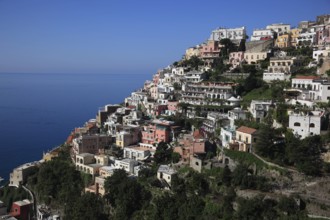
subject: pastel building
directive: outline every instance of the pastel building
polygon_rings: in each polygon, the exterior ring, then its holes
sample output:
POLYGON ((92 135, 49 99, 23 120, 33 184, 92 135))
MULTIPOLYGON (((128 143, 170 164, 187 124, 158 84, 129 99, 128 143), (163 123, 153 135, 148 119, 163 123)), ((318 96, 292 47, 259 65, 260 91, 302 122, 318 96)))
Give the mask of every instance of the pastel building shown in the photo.
POLYGON ((303 139, 309 136, 314 135, 319 135, 321 131, 321 127, 322 117, 324 116, 324 112, 320 111, 310 111, 312 112, 304 113, 301 112, 297 113, 291 112, 289 115, 289 128, 292 129, 293 133, 303 139))
POLYGON ((208 43, 203 44, 200 48, 200 58, 205 62, 207 66, 211 66, 212 63, 215 58, 219 57, 220 51, 221 50, 219 42, 220 41, 210 40, 206 42, 208 43))
POLYGON ((73 148, 72 148, 75 154, 86 153, 90 153, 94 154, 98 153, 100 149, 104 149, 106 147, 110 146, 112 142, 112 137, 107 135, 101 134, 96 134, 90 135, 86 134, 74 139, 73 138, 72 145, 73 143, 73 148))
POLYGON ((113 166, 117 169, 122 169, 126 171, 127 173, 132 174, 134 173, 134 167, 138 165, 138 162, 136 160, 130 159, 124 159, 122 160, 115 160, 115 165, 113 166))
POLYGON ((122 148, 131 145, 136 144, 140 141, 141 137, 140 128, 139 126, 126 126, 119 132, 117 132, 116 137, 116 145, 122 148))
POLYGON ((277 34, 282 33, 287 33, 289 32, 291 28, 290 24, 277 23, 275 24, 267 25, 266 28, 267 29, 271 30, 277 33, 277 34))
POLYGON ((170 101, 170 99, 167 103, 167 107, 166 114, 169 115, 175 115, 178 109, 178 105, 180 103, 177 101, 170 101))
POLYGON ((291 34, 289 33, 282 33, 278 35, 277 38, 275 42, 275 47, 282 48, 286 48, 291 46, 291 34))
POLYGON ((272 105, 272 101, 256 100, 252 100, 250 104, 250 106, 249 110, 253 117, 257 122, 261 122, 266 116, 268 112, 271 105, 272 105))
POLYGON ((167 165, 160 165, 157 172, 157 180, 158 178, 161 182, 166 184, 166 188, 170 188, 172 181, 173 176, 177 173, 176 170, 175 170, 167 165))
POLYGON ((220 27, 214 30, 213 30, 210 36, 209 40, 215 41, 219 41, 222 39, 228 38, 229 39, 235 42, 245 39, 246 39, 246 29, 245 27, 231 28, 224 28, 220 27))
POLYGON ((163 120, 153 120, 150 124, 143 126, 142 131, 142 143, 151 144, 159 143, 160 142, 164 142, 168 143, 170 141, 171 133, 171 127, 174 123, 174 122, 163 120))
POLYGON ((275 73, 264 72, 263 75, 263 79, 265 82, 280 81, 289 81, 291 76, 291 74, 287 74, 282 72, 273 72, 275 73))
POLYGON ((200 48, 201 46, 199 45, 194 46, 196 47, 191 47, 187 49, 186 48, 185 55, 185 59, 188 60, 192 57, 194 56, 199 57, 200 55, 200 48))
POLYGON ((189 165, 190 157, 191 157, 196 153, 205 153, 206 148, 205 147, 205 143, 206 141, 203 136, 202 137, 200 133, 197 129, 193 134, 184 134, 183 136, 178 138, 178 144, 175 146, 173 151, 179 154, 180 154, 183 163, 188 163, 189 165))
POLYGON ((251 37, 251 41, 255 41, 266 40, 273 39, 274 37, 274 31, 270 29, 257 29, 255 30, 254 30, 252 35, 251 37))
POLYGON ((282 57, 271 57, 270 60, 270 64, 268 67, 268 73, 284 73, 288 74, 299 68, 303 66, 303 61, 304 61, 303 57, 297 57, 286 56, 282 57))
POLYGON ((256 140, 257 130, 255 129, 244 126, 242 126, 237 129, 236 130, 236 141, 239 145, 239 151, 252 152, 253 150, 253 146, 256 142, 256 140))
POLYGON ((228 63, 232 65, 232 69, 233 69, 237 67, 241 64, 244 59, 244 52, 242 51, 238 51, 240 52, 231 52, 229 55, 229 59, 228 63))
POLYGON ((101 162, 100 158, 97 160, 96 160, 93 154, 88 153, 84 153, 76 155, 75 163, 76 169, 77 170, 90 175, 95 176, 99 175, 99 168, 105 165, 104 163, 108 160, 107 159, 103 159, 101 162), (96 163, 99 162, 101 163, 96 163))
POLYGON ((124 147, 124 152, 123 154, 124 158, 132 159, 134 160, 141 161, 145 160, 151 156, 152 155, 153 155, 156 149, 157 148, 152 145, 148 145, 151 147, 148 147, 145 145, 136 146, 138 145, 134 146, 124 147))
POLYGON ((21 185, 26 183, 28 177, 36 168, 36 167, 40 165, 40 163, 36 161, 37 162, 32 162, 24 164, 14 169, 13 170, 10 174, 9 186, 13 186, 17 187, 21 185))
POLYGON ((10 216, 14 217, 21 220, 30 220, 31 218, 32 207, 33 203, 32 204, 29 200, 25 199, 26 200, 18 201, 14 202, 12 205, 10 212, 10 216))
POLYGON ((291 43, 290 41, 291 46, 296 47, 298 44, 298 37, 299 37, 302 30, 301 28, 294 28, 296 29, 291 29, 290 34, 291 32, 291 43))
POLYGON ((320 78, 317 76, 297 76, 294 78, 292 78, 291 87, 294 88, 301 89, 305 89, 312 88, 313 79, 314 80, 320 78))

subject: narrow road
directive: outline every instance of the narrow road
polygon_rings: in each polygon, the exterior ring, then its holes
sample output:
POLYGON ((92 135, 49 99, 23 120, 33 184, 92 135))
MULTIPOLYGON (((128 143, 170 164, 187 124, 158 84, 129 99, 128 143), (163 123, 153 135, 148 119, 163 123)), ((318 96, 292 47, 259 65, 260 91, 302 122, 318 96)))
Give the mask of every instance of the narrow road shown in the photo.
POLYGON ((37 219, 37 203, 36 198, 33 192, 25 186, 23 185, 22 184, 23 189, 29 193, 32 199, 33 207, 33 219, 37 219))

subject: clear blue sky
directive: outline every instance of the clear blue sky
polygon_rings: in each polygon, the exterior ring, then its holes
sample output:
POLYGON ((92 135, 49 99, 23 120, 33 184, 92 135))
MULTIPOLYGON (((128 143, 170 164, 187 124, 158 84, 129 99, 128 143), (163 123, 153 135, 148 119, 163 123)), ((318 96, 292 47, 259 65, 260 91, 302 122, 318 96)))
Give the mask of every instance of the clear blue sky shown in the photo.
POLYGON ((45 0, 0 0, 0 72, 72 73, 82 73, 145 72, 153 72, 181 58, 186 48, 202 42, 208 38, 211 31, 219 26, 232 27, 246 26, 250 34, 254 28, 262 28, 271 23, 282 22, 296 26, 300 20, 314 20, 317 15, 330 13, 330 0, 279 0, 275 1, 259 0, 244 1, 196 0, 166 0, 162 1, 150 0, 45 0))

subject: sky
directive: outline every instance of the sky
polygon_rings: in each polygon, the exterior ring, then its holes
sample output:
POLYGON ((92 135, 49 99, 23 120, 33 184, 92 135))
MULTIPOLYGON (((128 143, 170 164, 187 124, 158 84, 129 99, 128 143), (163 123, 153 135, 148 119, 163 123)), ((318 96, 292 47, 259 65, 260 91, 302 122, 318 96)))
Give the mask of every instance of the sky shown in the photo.
POLYGON ((201 1, 193 0, 168 0, 160 1, 142 0, 138 1, 134 0, 0 0, 0 73, 131 73, 154 72, 180 59, 187 48, 203 42, 207 40, 212 30, 218 27, 238 27, 245 26, 250 36, 254 28, 263 28, 268 24, 282 22, 297 26, 300 20, 315 20, 316 16, 330 13, 330 0, 285 0, 269 1, 265 0, 237 1, 205 0, 201 1))

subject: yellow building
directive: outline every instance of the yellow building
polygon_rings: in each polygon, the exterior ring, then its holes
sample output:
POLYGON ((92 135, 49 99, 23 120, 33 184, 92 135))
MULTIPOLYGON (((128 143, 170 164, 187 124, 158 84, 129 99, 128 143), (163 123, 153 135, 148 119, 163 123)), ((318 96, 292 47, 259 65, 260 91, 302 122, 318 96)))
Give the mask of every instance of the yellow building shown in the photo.
POLYGON ((239 151, 251 152, 252 151, 252 147, 256 142, 256 134, 257 130, 255 129, 244 126, 240 126, 236 131, 236 140, 239 145, 239 151))
POLYGON ((290 35, 292 34, 288 34, 287 33, 283 34, 280 34, 277 38, 275 43, 275 47, 283 48, 290 47, 291 45, 291 37, 290 35))
POLYGON ((45 153, 43 153, 43 160, 46 162, 52 160, 53 158, 58 157, 60 150, 59 146, 58 148, 56 148, 49 152, 45 153))
POLYGON ((293 29, 291 31, 291 46, 296 47, 297 45, 297 39, 299 36, 302 30, 303 29, 297 28, 293 29))
POLYGON ((199 57, 200 55, 200 47, 199 45, 195 47, 188 48, 185 53, 185 59, 188 60, 193 56, 195 56, 199 57))

